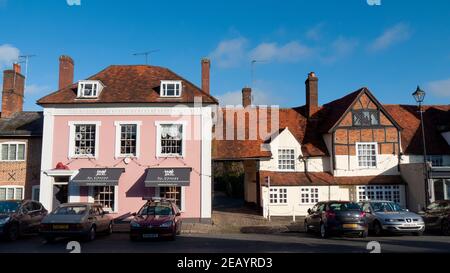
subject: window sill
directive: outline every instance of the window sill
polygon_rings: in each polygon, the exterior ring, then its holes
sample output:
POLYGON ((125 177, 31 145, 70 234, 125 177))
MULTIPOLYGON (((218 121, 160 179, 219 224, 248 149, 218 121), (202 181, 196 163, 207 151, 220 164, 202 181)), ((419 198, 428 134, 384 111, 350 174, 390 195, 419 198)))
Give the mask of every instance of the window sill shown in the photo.
POLYGON ((86 156, 78 155, 75 155, 67 157, 70 159, 97 159, 97 157, 95 156, 86 156))
POLYGON ((5 163, 15 163, 22 162, 26 162, 26 160, 0 160, 0 162, 5 163))
POLYGON ((157 158, 184 158, 184 156, 182 155, 169 154, 165 155, 157 155, 157 158))
POLYGON ((283 204, 277 203, 269 203, 270 206, 279 206, 279 207, 283 206, 287 206, 290 204, 286 203, 281 203, 283 204))

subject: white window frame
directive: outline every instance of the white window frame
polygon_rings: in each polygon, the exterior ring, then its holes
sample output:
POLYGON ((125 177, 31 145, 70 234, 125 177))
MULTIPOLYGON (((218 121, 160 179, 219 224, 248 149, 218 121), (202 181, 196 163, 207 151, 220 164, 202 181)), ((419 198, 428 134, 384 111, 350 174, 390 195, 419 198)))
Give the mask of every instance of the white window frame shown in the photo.
POLYGON ((93 158, 98 159, 99 155, 100 145, 99 146, 100 133, 101 121, 70 121, 68 122, 69 130, 69 146, 68 157, 69 159, 80 158, 93 158), (96 127, 95 151, 95 155, 76 155, 75 152, 75 126, 77 125, 95 125, 96 127))
POLYGON ((319 187, 300 187, 299 192, 300 190, 300 200, 299 200, 301 205, 308 205, 315 204, 319 202, 320 202, 320 191, 319 187), (313 194, 317 194, 317 197, 312 197, 313 194), (303 202, 304 198, 306 200, 307 198, 307 202, 303 202), (307 194, 307 196, 302 196, 305 194, 307 194), (313 192, 313 191, 317 191, 318 192, 313 192))
MULTIPOLYGON (((25 193, 24 186, 14 185, 7 185, 3 186, 0 186, 0 189, 6 189, 5 195, 5 199, 7 197, 7 193, 8 189, 12 189, 14 190, 13 195, 14 200, 23 200, 24 198, 25 193), (16 192, 19 187, 22 191, 22 195, 20 199, 15 199, 16 195, 16 192)), ((10 199, 6 199, 4 200, 8 200, 10 199)))
POLYGON ((185 121, 156 121, 155 123, 157 136, 156 137, 156 157, 159 158, 168 158, 173 157, 184 158, 186 155, 186 150, 187 122, 185 121), (161 125, 181 125, 182 127, 182 153, 181 155, 177 154, 162 154, 161 151, 161 125))
POLYGON ((78 82, 77 97, 79 98, 83 98, 94 99, 98 98, 104 86, 101 82, 102 81, 94 80, 83 80, 78 82), (86 84, 91 84, 96 86, 95 93, 96 94, 88 95, 88 96, 84 94, 86 84))
POLYGON ((181 97, 182 93, 182 81, 178 80, 163 80, 161 81, 160 90, 160 95, 161 97, 176 98, 181 97), (178 85, 179 89, 179 94, 169 95, 166 94, 166 91, 165 86, 167 86, 167 84, 173 84, 178 85))
POLYGON ((286 187, 269 187, 269 204, 272 205, 286 205, 289 203, 288 188, 286 187), (276 197, 272 198, 271 197, 271 191, 276 191, 272 194, 276 194, 276 197), (281 194, 285 194, 286 196, 282 198, 280 195, 281 194), (282 193, 279 191, 283 190, 284 192, 282 193), (275 200, 276 200, 276 202, 272 202, 275 200))
POLYGON ((357 186, 357 202, 370 201, 370 200, 381 201, 392 201, 396 202, 402 205, 402 192, 403 188, 399 185, 365 185, 361 186, 357 186), (377 199, 377 192, 381 192, 382 198, 377 199), (398 195, 398 200, 395 200, 394 195, 398 195), (391 198, 385 198, 388 194, 391 198), (364 198, 360 197, 364 194, 364 198), (372 196, 375 198, 368 198, 372 196), (389 192, 389 194, 386 193, 389 192))
MULTIPOLYGON (((119 211, 119 186, 114 186, 114 207, 112 210, 107 208, 102 207, 104 211, 107 211, 111 213, 118 213, 119 211)), ((89 203, 93 203, 95 202, 94 193, 94 186, 89 186, 88 191, 88 201, 89 203)))
POLYGON ((377 169, 378 167, 378 155, 379 157, 378 148, 378 143, 376 142, 357 142, 355 143, 356 157, 356 163, 358 168, 361 169, 377 169), (375 149, 375 166, 360 166, 359 158, 360 154, 360 152, 358 148, 359 145, 374 145, 375 149))
MULTIPOLYGON (((180 212, 185 212, 185 188, 187 187, 183 186, 179 186, 181 187, 181 207, 179 208, 180 212)), ((154 197, 159 198, 160 198, 160 187, 156 187, 154 193, 154 197)))
POLYGON ((282 172, 295 172, 297 168, 296 166, 297 160, 297 149, 293 147, 278 147, 277 152, 277 159, 276 163, 277 165, 277 169, 282 172), (293 158, 294 164, 294 168, 292 169, 281 169, 280 166, 279 162, 280 158, 280 150, 293 150, 294 152, 294 160, 293 158))
POLYGON ((40 192, 40 185, 35 185, 33 186, 32 187, 32 197, 31 199, 35 201, 39 202, 39 194, 36 198, 35 194, 35 190, 38 189, 40 192))
POLYGON ((117 121, 115 122, 116 132, 115 153, 115 158, 127 158, 125 157, 139 158, 140 156, 140 141, 141 137, 140 133, 141 131, 142 121, 117 121), (136 125, 136 153, 135 155, 129 154, 121 154, 121 126, 124 125, 136 125))
POLYGON ((0 144, 0 162, 25 162, 27 158, 27 143, 23 141, 10 141, 6 142, 1 142, 0 144), (8 159, 6 160, 2 160, 2 147, 1 145, 17 145, 16 150, 16 160, 10 160, 9 157, 9 149, 8 152, 8 159), (18 145, 19 145, 22 144, 24 145, 24 159, 22 160, 17 159, 18 157, 18 145))

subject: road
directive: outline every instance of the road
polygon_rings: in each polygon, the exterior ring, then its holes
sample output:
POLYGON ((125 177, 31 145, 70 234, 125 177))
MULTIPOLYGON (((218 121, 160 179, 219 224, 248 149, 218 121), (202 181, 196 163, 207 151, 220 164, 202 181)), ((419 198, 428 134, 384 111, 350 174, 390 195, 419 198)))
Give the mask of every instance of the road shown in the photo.
MULTIPOLYGON (((323 240, 312 235, 302 233, 266 234, 189 234, 179 236, 176 241, 155 241, 133 242, 129 241, 128 234, 118 233, 109 236, 99 236, 96 241, 92 242, 81 243, 81 253, 88 253, 208 253, 274 253, 278 252, 285 253, 293 252, 298 253, 360 253, 369 252, 366 245, 371 241, 378 241, 381 246, 381 252, 385 253, 390 252, 450 252, 450 237, 435 235, 428 235, 419 237, 413 236, 402 236, 370 237, 365 239, 346 237, 339 237, 323 240)), ((66 247, 69 240, 59 240, 51 244, 46 244, 39 236, 30 236, 11 243, 0 241, 0 253, 69 253, 66 247)))

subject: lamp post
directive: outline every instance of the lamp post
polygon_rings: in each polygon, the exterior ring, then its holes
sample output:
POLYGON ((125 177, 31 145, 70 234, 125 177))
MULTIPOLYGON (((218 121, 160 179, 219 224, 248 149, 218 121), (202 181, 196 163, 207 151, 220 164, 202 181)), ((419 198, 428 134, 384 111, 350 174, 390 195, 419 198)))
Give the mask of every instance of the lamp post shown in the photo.
POLYGON ((420 114, 421 128, 422 133, 423 151, 424 168, 425 184, 425 205, 428 206, 429 204, 430 199, 429 192, 429 173, 427 161, 427 153, 426 148, 425 131, 424 126, 423 113, 422 104, 424 100, 426 94, 425 91, 421 90, 419 86, 418 85, 416 90, 412 95, 418 104, 420 114))

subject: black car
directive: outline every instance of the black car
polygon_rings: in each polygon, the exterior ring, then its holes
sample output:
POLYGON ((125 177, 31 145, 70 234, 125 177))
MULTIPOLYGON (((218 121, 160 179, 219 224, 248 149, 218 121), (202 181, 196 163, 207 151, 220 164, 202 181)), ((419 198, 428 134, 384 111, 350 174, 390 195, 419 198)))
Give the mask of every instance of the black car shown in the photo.
POLYGON ((10 201, 0 201, 0 236, 5 238, 10 241, 13 241, 19 238, 21 234, 38 232, 41 221, 48 213, 41 203, 31 200, 12 200, 10 201))
POLYGON ((439 200, 441 201, 436 201, 430 204, 429 206, 419 213, 424 220, 426 229, 429 230, 441 231, 445 235, 450 236, 450 230, 449 226, 450 216, 450 200, 439 200))
POLYGON ((305 220, 304 226, 307 233, 313 231, 319 233, 322 238, 326 238, 332 234, 350 233, 357 234, 364 239, 368 234, 368 224, 364 213, 358 203, 346 201, 328 201, 326 202, 318 202, 312 209, 308 209, 308 215, 305 220))

